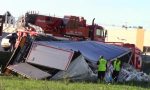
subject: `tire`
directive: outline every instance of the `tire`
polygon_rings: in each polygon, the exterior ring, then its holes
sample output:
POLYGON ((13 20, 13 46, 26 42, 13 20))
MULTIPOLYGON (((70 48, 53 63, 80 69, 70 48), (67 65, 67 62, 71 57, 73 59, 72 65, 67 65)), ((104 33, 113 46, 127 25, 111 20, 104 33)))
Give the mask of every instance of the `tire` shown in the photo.
POLYGON ((7 51, 11 48, 3 48, 5 52, 6 51, 7 51))

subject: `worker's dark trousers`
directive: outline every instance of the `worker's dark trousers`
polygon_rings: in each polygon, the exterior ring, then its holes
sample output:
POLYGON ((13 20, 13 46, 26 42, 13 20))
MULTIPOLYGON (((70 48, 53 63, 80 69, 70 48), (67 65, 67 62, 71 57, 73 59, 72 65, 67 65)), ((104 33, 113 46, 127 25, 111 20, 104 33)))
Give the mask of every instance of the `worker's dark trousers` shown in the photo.
POLYGON ((112 76, 112 77, 116 83, 117 80, 119 75, 119 71, 114 70, 112 76))
POLYGON ((100 81, 104 80, 105 75, 105 71, 98 71, 98 78, 100 81))
POLYGON ((10 52, 13 52, 15 49, 15 43, 11 43, 10 52))

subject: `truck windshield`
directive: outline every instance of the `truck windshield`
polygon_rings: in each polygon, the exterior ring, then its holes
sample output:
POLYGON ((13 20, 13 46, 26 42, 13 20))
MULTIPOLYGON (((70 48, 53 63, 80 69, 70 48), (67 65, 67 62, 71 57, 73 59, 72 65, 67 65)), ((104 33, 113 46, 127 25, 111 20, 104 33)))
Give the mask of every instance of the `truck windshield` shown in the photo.
POLYGON ((98 36, 102 36, 103 38, 104 34, 104 30, 100 29, 96 29, 96 35, 98 36))

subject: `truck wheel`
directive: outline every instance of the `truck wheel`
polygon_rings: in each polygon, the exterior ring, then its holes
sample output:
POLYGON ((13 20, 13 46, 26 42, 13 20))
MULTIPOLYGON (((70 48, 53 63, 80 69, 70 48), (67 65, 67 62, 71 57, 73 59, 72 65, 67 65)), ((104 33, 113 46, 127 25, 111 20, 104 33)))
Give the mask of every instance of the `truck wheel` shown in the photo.
POLYGON ((3 48, 5 52, 6 51, 7 51, 11 48, 3 48))

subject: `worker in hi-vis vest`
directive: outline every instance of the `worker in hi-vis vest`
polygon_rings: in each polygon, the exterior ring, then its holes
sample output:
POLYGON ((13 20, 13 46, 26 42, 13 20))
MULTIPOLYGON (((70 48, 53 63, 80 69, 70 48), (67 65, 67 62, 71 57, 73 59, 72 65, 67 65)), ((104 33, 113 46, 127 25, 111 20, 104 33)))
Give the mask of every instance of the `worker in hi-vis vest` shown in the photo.
POLYGON ((107 67, 107 60, 103 58, 105 57, 101 56, 99 59, 97 65, 98 63, 98 78, 99 80, 103 80, 104 78, 107 67))
POLYGON ((113 65, 113 69, 114 68, 112 76, 115 82, 116 81, 118 80, 119 73, 121 69, 121 62, 118 58, 114 61, 113 65))

